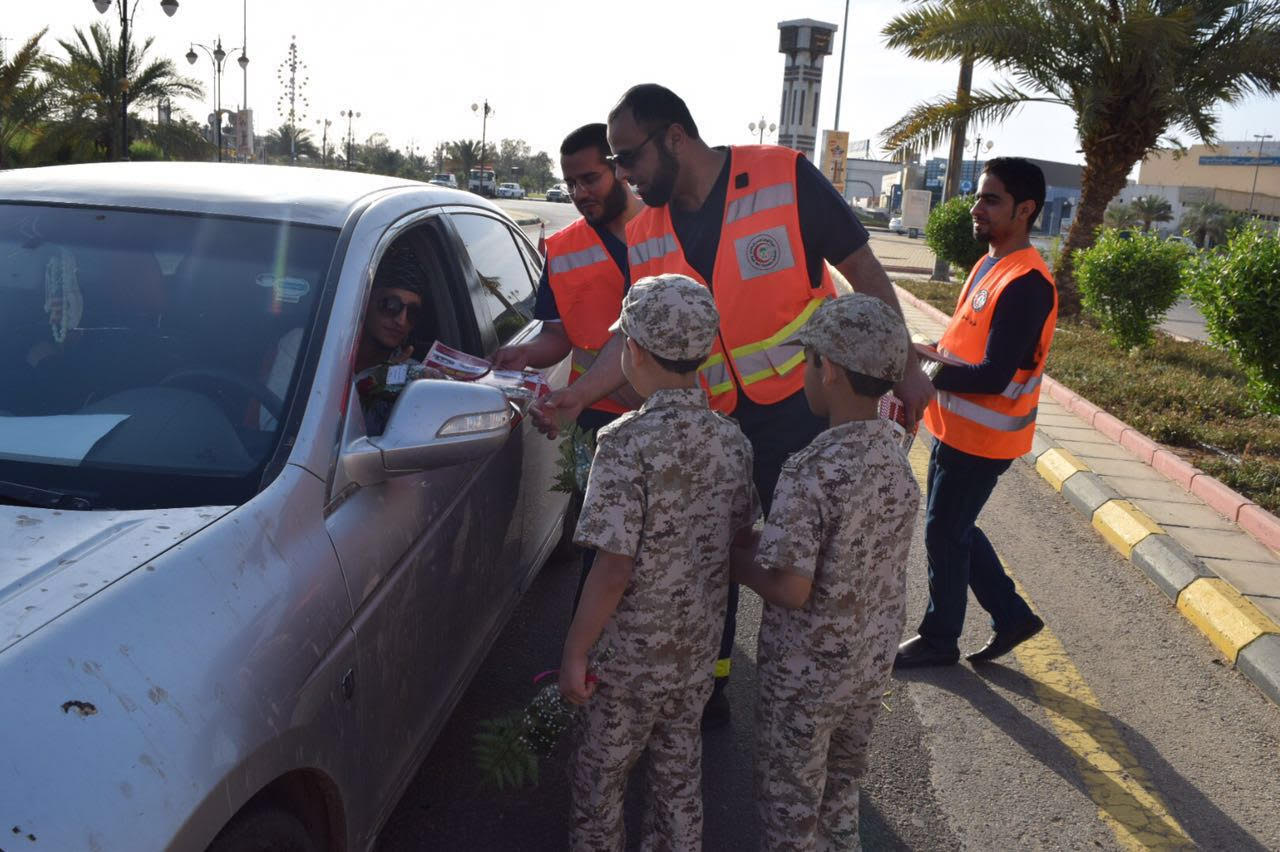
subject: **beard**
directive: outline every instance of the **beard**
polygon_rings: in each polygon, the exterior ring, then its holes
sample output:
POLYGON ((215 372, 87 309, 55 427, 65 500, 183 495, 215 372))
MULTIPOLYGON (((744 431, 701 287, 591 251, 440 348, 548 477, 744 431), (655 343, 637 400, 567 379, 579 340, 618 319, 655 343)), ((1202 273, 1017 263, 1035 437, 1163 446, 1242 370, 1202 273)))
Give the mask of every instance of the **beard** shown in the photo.
POLYGON ((656 148, 659 160, 659 167, 650 183, 639 195, 647 206, 658 207, 668 204, 671 199, 679 172, 679 164, 675 157, 668 152, 662 144, 658 144, 656 148))
POLYGON ((624 182, 615 178, 612 188, 600 204, 600 212, 594 216, 584 216, 592 226, 601 226, 609 224, 619 217, 625 211, 628 200, 628 190, 624 182))

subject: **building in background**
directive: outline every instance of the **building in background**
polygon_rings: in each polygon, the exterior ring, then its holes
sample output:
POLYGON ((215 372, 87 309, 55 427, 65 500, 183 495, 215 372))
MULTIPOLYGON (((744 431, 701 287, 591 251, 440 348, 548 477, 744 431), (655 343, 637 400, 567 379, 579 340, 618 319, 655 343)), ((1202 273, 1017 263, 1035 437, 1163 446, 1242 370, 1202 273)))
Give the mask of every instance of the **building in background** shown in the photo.
POLYGON ((783 74, 783 89, 778 132, 778 144, 798 150, 813 162, 817 137, 817 125, 824 58, 832 52, 833 36, 837 29, 837 25, 810 19, 799 19, 779 22, 780 37, 779 50, 786 58, 783 74))
POLYGON ((1257 218, 1274 226, 1280 223, 1280 140, 1222 141, 1217 146, 1195 145, 1183 152, 1167 149, 1154 150, 1140 166, 1138 182, 1122 190, 1115 200, 1127 203, 1140 196, 1157 195, 1170 201, 1174 217, 1173 221, 1155 225, 1159 233, 1178 234, 1182 217, 1190 207, 1207 202, 1216 202, 1232 210, 1251 213, 1257 218))

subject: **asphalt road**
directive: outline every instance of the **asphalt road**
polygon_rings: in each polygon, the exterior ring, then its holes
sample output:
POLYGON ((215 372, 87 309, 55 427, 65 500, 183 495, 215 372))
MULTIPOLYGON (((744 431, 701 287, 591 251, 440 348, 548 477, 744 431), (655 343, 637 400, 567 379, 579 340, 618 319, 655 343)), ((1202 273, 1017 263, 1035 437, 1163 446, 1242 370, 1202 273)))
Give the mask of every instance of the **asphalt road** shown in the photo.
MULTIPOLYGON (((908 673, 891 681, 876 729, 863 794, 863 841, 868 849, 1091 849, 1190 848, 1256 850, 1280 848, 1280 713, 1252 685, 1217 659, 1211 647, 1132 566, 1117 557, 1035 472, 1018 461, 998 486, 981 523, 1049 628, 999 664, 908 673)), ((565 848, 568 801, 562 752, 543 762, 541 784, 532 790, 500 792, 483 787, 469 754, 477 722, 518 709, 533 693, 532 674, 556 666, 576 582, 577 566, 562 560, 547 565, 523 601, 382 833, 378 850, 556 850, 565 848)), ((752 726, 759 599, 744 590, 731 685, 732 725, 704 738, 705 847, 710 850, 754 850, 758 833, 751 793, 752 726)), ((920 521, 909 563, 910 630, 923 611, 927 590, 920 521)), ((963 648, 980 646, 988 633, 982 612, 972 601, 963 648)), ((634 776, 627 821, 638 826, 642 782, 634 776)), ((912 460, 921 476, 925 457, 922 437, 912 460)))

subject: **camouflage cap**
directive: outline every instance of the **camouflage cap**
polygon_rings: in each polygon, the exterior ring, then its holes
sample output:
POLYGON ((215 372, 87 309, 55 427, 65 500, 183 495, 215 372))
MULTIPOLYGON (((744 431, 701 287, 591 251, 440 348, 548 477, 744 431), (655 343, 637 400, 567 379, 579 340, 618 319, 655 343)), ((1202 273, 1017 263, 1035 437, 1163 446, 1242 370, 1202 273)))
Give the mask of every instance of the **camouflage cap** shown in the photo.
POLYGON ((687 276, 676 274, 664 274, 642 278, 631 285, 624 298, 619 319, 610 327, 610 331, 620 331, 653 354, 672 360, 701 360, 709 356, 719 328, 719 314, 710 291, 687 276))
POLYGON ((852 293, 824 302, 797 333, 787 342, 803 344, 847 369, 867 376, 896 382, 902 379, 905 369, 909 336, 903 318, 882 300, 865 294, 852 293))

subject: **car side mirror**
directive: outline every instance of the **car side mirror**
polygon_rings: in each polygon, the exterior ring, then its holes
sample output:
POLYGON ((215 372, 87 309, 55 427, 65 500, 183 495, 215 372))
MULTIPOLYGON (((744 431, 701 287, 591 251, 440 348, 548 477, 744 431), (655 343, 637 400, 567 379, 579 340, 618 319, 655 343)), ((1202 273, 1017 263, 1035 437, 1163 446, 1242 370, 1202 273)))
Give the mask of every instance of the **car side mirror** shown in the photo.
POLYGON ((361 436, 349 442, 342 453, 342 464, 350 480, 362 486, 372 485, 393 477, 475 460, 498 451, 511 433, 515 410, 498 388, 457 381, 422 379, 408 383, 400 394, 390 414, 385 431, 379 436, 361 436))

